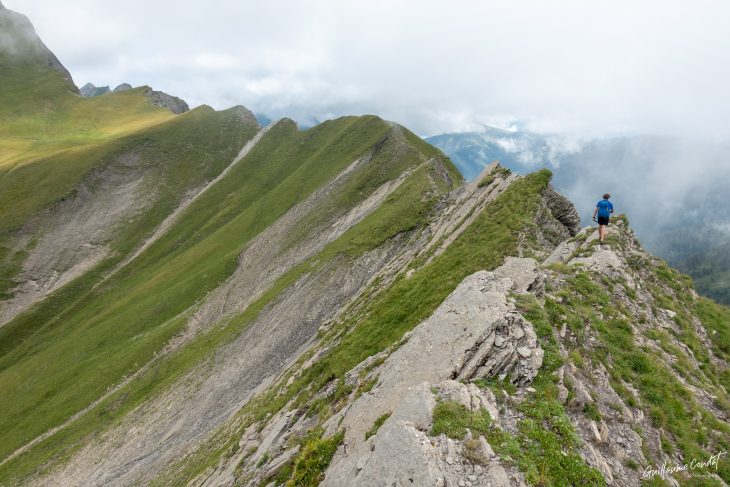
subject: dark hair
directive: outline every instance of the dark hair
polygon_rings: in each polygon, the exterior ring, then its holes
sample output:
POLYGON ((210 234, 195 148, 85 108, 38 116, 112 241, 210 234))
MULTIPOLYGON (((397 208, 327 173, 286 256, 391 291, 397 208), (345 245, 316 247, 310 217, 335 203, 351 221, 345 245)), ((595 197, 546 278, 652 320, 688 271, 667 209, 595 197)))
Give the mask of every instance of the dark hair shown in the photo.
POLYGON ((607 193, 603 195, 603 199, 608 199, 612 196, 608 193, 607 193))

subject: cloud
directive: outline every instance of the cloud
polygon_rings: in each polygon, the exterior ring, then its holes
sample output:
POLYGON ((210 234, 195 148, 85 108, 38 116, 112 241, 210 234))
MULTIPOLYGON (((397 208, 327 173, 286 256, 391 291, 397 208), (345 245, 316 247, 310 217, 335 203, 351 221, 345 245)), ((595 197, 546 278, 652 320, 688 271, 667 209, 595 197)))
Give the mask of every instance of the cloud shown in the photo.
POLYGON ((152 85, 185 98, 193 104, 208 103, 219 109, 239 102, 257 111, 306 118, 353 113, 375 113, 400 122, 423 134, 476 129, 480 123, 519 121, 523 128, 537 132, 594 135, 634 133, 692 134, 716 138, 730 137, 730 64, 730 29, 726 28, 730 4, 708 0, 663 2, 652 0, 517 2, 464 0, 460 2, 384 0, 349 2, 327 0, 266 2, 213 0, 187 4, 170 0, 128 0, 122 4, 89 0, 6 0, 6 6, 29 15, 43 38, 80 83, 115 84, 123 82, 152 85))
POLYGON ((629 138, 604 139, 588 143, 578 152, 563 158, 560 170, 555 172, 555 183, 576 205, 585 221, 589 221, 595 203, 605 191, 611 193, 618 212, 627 212, 632 224, 651 246, 655 246, 658 231, 669 228, 678 228, 691 232, 700 227, 730 228, 730 213, 724 211, 727 189, 730 184, 730 146, 726 143, 715 143, 688 137, 671 137, 640 136, 629 138))

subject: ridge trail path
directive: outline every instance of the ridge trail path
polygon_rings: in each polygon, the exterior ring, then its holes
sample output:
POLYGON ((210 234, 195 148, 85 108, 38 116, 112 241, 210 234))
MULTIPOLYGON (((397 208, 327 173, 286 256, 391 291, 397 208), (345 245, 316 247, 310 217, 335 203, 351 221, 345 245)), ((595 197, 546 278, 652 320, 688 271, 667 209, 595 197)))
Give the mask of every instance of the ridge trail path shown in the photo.
MULTIPOLYGON (((191 197, 181 203, 160 225, 138 250, 125 259, 106 276, 93 287, 95 288, 107 280, 133 260, 162 236, 185 210, 204 193, 227 175, 234 166, 247 155, 274 124, 272 123, 263 128, 251 139, 245 144, 233 160, 220 174, 205 185, 191 197)), ((59 425, 48 430, 14 451, 9 455, 0 461, 0 467, 69 425, 92 410, 109 397, 145 372, 153 364, 177 348, 183 343, 174 341, 134 373, 117 384, 109 388, 103 395, 59 425)), ((190 312, 190 307, 173 319, 190 312)))

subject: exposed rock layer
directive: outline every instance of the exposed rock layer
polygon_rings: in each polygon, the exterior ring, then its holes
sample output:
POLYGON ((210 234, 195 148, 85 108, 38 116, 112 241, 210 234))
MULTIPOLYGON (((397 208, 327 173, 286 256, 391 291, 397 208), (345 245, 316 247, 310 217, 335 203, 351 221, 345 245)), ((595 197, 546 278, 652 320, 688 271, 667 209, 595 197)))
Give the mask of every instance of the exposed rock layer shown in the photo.
POLYGON ((529 383, 541 365, 543 352, 538 345, 532 325, 521 317, 508 297, 509 291, 524 292, 537 277, 536 262, 531 259, 508 258, 504 265, 493 272, 482 271, 467 277, 428 319, 416 327, 408 336, 405 344, 388 357, 378 370, 378 383, 372 391, 361 396, 340 417, 336 416, 329 421, 346 430, 344 443, 335 456, 322 485, 328 487, 345 485, 358 486, 419 485, 438 486, 456 485, 463 478, 473 475, 472 485, 486 485, 493 473, 488 469, 475 476, 474 470, 457 467, 453 459, 459 456, 453 441, 444 437, 432 442, 429 437, 435 400, 431 392, 432 386, 450 390, 448 397, 466 397, 462 400, 469 409, 489 408, 496 413, 496 404, 475 387, 448 380, 453 378, 506 377, 517 383, 529 383), (379 416, 393 412, 375 436, 364 441, 365 434, 379 416))

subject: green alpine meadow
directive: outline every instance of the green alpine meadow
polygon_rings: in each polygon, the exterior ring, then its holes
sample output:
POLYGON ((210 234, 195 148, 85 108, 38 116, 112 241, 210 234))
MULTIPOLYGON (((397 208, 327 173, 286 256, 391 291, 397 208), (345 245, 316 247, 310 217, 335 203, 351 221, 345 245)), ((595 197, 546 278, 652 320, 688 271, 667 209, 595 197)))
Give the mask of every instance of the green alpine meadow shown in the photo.
POLYGON ((469 183, 445 154, 402 125, 374 115, 343 116, 302 128, 288 117, 261 124, 243 105, 219 111, 204 105, 189 110, 183 100, 146 86, 120 88, 95 96, 82 95, 68 71, 39 38, 28 18, 0 5, 0 486, 425 486, 722 486, 730 484, 730 309, 696 293, 691 280, 642 248, 625 214, 613 216, 603 242, 596 227, 582 227, 576 206, 553 188, 549 169, 518 175, 494 161, 469 183))

